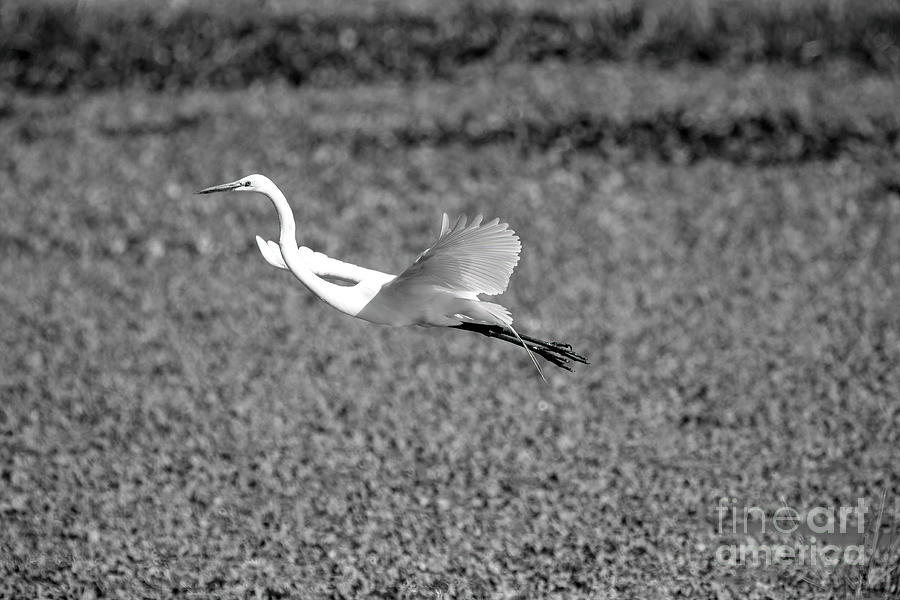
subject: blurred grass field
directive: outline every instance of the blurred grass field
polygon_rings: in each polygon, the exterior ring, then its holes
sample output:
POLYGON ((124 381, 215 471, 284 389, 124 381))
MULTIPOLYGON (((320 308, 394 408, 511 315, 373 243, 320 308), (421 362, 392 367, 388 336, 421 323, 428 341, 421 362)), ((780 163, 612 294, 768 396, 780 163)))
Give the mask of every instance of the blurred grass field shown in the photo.
POLYGON ((19 88, 52 93, 75 89, 96 89, 137 84, 157 90, 206 85, 236 89, 258 81, 282 80, 295 84, 333 85, 385 79, 451 78, 460 67, 475 64, 533 63, 555 58, 576 64, 610 60, 672 65, 680 62, 742 64, 764 61, 804 67, 844 61, 860 69, 889 73, 900 72, 900 5, 894 0, 631 0, 586 1, 494 0, 483 1, 401 0, 219 0, 143 2, 116 0, 6 0, 0 8, 0 79, 19 88))
MULTIPOLYGON (((296 86, 277 76, 222 90, 214 85, 148 91, 141 79, 62 96, 59 89, 6 87, 0 103, 0 444, 0 594, 12 597, 486 597, 797 598, 843 596, 846 572, 809 568, 753 569, 715 564, 717 502, 729 496, 766 508, 837 505, 897 496, 900 437, 900 198, 898 82, 892 68, 863 67, 844 56, 815 63, 680 59, 669 65, 565 56, 541 60, 475 60, 441 75, 361 77, 296 86), (191 191, 254 172, 272 176, 295 206, 301 243, 344 260, 397 273, 434 239, 442 211, 502 217, 523 238, 523 256, 504 297, 522 332, 570 342, 594 363, 571 374, 554 370, 544 386, 521 349, 458 332, 380 328, 342 316, 316 300, 287 274, 264 265, 252 237, 275 238, 278 221, 265 199, 245 196, 197 197, 191 191)), ((896 571, 864 593, 897 594, 896 571)))

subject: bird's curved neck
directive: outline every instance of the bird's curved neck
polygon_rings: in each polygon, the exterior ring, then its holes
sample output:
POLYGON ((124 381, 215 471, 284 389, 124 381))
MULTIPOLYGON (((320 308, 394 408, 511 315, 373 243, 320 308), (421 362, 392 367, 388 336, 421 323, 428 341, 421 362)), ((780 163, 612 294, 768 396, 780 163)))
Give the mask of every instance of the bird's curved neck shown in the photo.
POLYGON ((304 261, 299 251, 296 238, 296 225, 292 210, 283 193, 273 185, 261 192, 273 202, 278 215, 280 226, 279 244, 281 249, 282 256, 288 268, 297 279, 314 294, 334 308, 352 316, 356 316, 370 299, 365 297, 357 290, 353 288, 334 284, 319 277, 304 261))
POLYGON ((276 186, 272 186, 263 192, 273 203, 277 212, 280 226, 280 230, 279 243, 283 249, 290 248, 297 249, 296 230, 296 225, 292 210, 286 198, 280 190, 276 186))

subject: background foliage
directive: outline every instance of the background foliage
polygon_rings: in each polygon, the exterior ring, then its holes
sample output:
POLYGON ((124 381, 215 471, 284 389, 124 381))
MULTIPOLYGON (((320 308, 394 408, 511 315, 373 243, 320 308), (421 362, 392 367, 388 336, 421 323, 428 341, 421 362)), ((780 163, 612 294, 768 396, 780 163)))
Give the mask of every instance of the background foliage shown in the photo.
POLYGON ((900 5, 891 0, 767 0, 756 2, 741 0, 635 0, 588 3, 487 2, 449 3, 432 0, 410 3, 379 2, 293 3, 223 1, 199 3, 167 2, 85 2, 9 0, 0 10, 0 77, 21 89, 58 93, 73 88, 97 89, 137 84, 154 89, 190 88, 198 85, 234 88, 261 81, 283 80, 292 84, 341 82, 393 78, 451 77, 457 70, 473 63, 539 62, 552 58, 581 63, 603 60, 629 60, 669 65, 681 62, 742 64, 766 61, 801 67, 842 59, 857 68, 896 73, 900 68, 900 5))
POLYGON ((832 597, 858 585, 870 594, 897 593, 895 505, 885 512, 885 542, 866 570, 802 567, 764 570, 715 564, 717 546, 746 539, 717 533, 715 508, 722 496, 765 508, 831 506, 896 497, 900 415, 900 193, 896 2, 711 1, 582 3, 497 2, 449 6, 439 2, 153 4, 11 0, 0 5, 0 592, 9 596, 410 597, 832 597), (523 351, 456 332, 378 328, 338 315, 259 258, 252 235, 276 236, 274 211, 258 197, 194 197, 191 191, 253 172, 268 173, 294 202, 301 243, 346 260, 397 273, 435 237, 441 211, 501 216, 520 234, 525 250, 504 302, 524 332, 570 341, 594 363, 541 385, 523 351))

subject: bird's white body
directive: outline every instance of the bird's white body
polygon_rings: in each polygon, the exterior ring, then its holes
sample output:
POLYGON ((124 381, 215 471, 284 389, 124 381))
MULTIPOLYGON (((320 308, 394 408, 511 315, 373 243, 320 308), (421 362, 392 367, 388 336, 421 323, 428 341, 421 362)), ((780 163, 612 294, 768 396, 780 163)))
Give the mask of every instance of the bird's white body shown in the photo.
MULTIPOLYGON (((340 305, 328 302, 334 307, 348 314, 374 323, 398 326, 408 325, 445 326, 455 325, 465 321, 496 324, 498 318, 484 314, 484 309, 476 305, 484 302, 479 299, 477 293, 446 289, 441 286, 413 279, 404 285, 390 285, 398 276, 333 259, 302 245, 297 250, 301 258, 317 276, 329 279, 335 279, 355 284, 351 286, 344 286, 351 297, 340 305)), ((290 270, 283 257, 281 247, 274 241, 266 241, 257 235, 256 240, 264 259, 271 265, 277 268, 290 270)), ((504 324, 508 324, 506 309, 493 303, 488 304, 504 324)))
MULTIPOLYGON (((521 340, 512 327, 512 317, 507 309, 497 304, 481 300, 478 295, 495 295, 503 292, 518 261, 521 244, 515 233, 497 219, 483 224, 480 215, 469 224, 463 216, 452 226, 444 213, 439 237, 436 243, 426 250, 405 270, 397 276, 340 261, 297 245, 295 220, 287 199, 273 182, 263 175, 251 175, 234 182, 205 189, 198 193, 226 191, 248 191, 261 193, 270 199, 275 207, 280 223, 279 242, 267 241, 258 236, 256 240, 264 259, 272 266, 288 270, 315 295, 334 308, 349 315, 374 323, 395 326, 457 326, 468 323, 495 325, 511 330, 521 340), (350 285, 335 284, 330 279, 338 279, 350 285)), ((522 346, 532 354, 523 341, 522 346)))
POLYGON ((468 322, 509 325, 512 321, 508 311, 499 305, 479 300, 478 294, 498 294, 505 290, 518 258, 521 245, 514 232, 496 220, 482 224, 480 216, 469 225, 463 216, 451 229, 448 217, 444 214, 439 240, 420 255, 412 265, 398 276, 340 261, 297 245, 295 220, 288 201, 272 181, 261 175, 252 175, 227 186, 236 191, 255 191, 267 196, 275 206, 281 226, 279 242, 266 241, 257 235, 257 243, 265 260, 275 267, 288 270, 318 297, 339 311, 374 323, 397 326, 413 325, 432 326, 450 326, 468 322), (338 279, 353 285, 336 284, 327 279, 338 279))

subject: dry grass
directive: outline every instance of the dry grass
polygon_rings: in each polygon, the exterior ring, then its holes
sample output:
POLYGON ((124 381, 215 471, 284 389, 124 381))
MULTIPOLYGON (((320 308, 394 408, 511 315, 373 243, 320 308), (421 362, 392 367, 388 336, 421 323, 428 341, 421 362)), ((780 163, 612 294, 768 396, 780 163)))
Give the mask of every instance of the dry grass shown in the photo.
POLYGON ((861 4, 855 0, 770 1, 722 0, 572 2, 550 7, 534 1, 473 3, 403 2, 337 3, 253 3, 241 1, 206 3, 165 3, 75 2, 10 0, 0 7, 0 79, 20 89, 55 92, 139 85, 159 90, 196 87, 241 88, 253 82, 279 80, 295 85, 311 82, 324 85, 388 79, 403 80, 453 76, 460 68, 477 63, 539 62, 553 58, 575 62, 636 60, 647 64, 720 63, 731 65, 774 62, 799 67, 847 63, 853 68, 895 73, 900 69, 900 47, 896 33, 900 24, 900 6, 891 0, 875 0, 861 4))
POLYGON ((829 71, 822 77, 766 65, 737 71, 684 65, 674 72, 623 65, 589 67, 515 64, 462 69, 454 80, 296 88, 272 83, 229 93, 112 91, 75 98, 10 96, 0 107, 0 455, 0 596, 407 597, 842 597, 862 581, 860 596, 896 594, 895 545, 900 373, 900 207, 895 138, 874 133, 869 124, 897 126, 885 103, 896 83, 875 74, 829 71), (315 300, 284 273, 265 266, 252 236, 274 236, 276 216, 262 198, 192 196, 192 190, 254 172, 271 175, 294 202, 302 242, 333 256, 386 270, 399 270, 434 238, 441 211, 503 216, 524 240, 523 256, 504 301, 523 332, 570 341, 594 363, 541 384, 524 354, 512 346, 459 332, 378 328, 341 316, 315 300), (766 508, 832 506, 868 498, 890 544, 865 572, 728 568, 715 564, 716 504, 725 495, 766 508), (700 131, 724 131, 735 150, 701 152, 678 135, 662 153, 654 136, 611 137, 605 146, 579 145, 571 114, 592 122, 666 133, 668 114, 690 115, 700 131), (746 116, 792 114, 813 139, 829 139, 832 124, 842 124, 834 154, 801 153, 770 162, 740 158, 777 150, 783 131, 763 128, 751 137, 733 125, 746 116), (518 121, 561 134, 545 146, 526 136, 480 136, 481 130, 513 131, 518 121))

